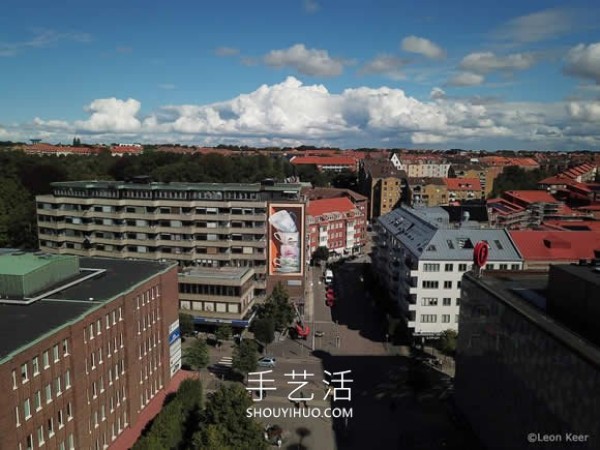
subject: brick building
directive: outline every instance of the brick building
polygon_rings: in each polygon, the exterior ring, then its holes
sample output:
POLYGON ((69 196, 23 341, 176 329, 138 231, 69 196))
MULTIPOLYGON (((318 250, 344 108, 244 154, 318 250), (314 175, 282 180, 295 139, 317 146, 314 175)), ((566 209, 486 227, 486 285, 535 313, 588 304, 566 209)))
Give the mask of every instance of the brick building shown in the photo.
POLYGON ((179 337, 176 265, 149 261, 128 261, 5 251, 0 256, 0 300, 2 311, 0 322, 4 337, 0 343, 0 387, 4 393, 0 416, 0 448, 25 450, 34 448, 92 450, 108 448, 122 432, 133 426, 152 398, 163 391, 180 367, 181 343, 179 337))

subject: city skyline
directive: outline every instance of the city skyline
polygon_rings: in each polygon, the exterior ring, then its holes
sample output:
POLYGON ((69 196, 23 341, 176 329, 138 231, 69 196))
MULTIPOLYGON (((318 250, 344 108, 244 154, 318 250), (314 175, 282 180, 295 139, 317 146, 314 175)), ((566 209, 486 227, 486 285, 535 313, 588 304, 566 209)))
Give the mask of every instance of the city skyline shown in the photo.
POLYGON ((314 145, 346 148, 375 147, 498 149, 596 150, 600 139, 600 8, 590 1, 572 1, 567 9, 557 2, 502 3, 464 1, 451 4, 432 0, 409 8, 389 0, 371 3, 355 0, 338 4, 324 0, 291 0, 285 3, 272 0, 253 4, 235 1, 208 5, 185 4, 176 7, 158 2, 126 4, 109 1, 100 7, 62 1, 51 6, 35 0, 26 6, 12 0, 5 5, 0 40, 3 109, 0 113, 0 140, 25 140, 39 138, 52 143, 67 143, 77 136, 84 142, 124 142, 282 146, 314 145))

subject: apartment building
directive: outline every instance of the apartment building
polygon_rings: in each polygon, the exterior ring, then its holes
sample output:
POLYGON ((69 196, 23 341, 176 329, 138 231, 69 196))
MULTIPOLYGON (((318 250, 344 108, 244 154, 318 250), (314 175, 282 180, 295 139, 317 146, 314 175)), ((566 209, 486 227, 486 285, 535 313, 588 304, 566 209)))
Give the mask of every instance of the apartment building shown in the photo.
POLYGON ((360 253, 361 249, 365 244, 366 218, 363 214, 348 197, 340 197, 326 199, 310 200, 307 207, 309 241, 309 256, 319 247, 327 247, 332 255, 343 256, 360 253))
POLYGON ((419 178, 442 178, 447 177, 450 167, 450 163, 438 157, 414 155, 401 155, 395 153, 391 156, 390 160, 396 169, 406 172, 408 177, 419 178))
POLYGON ((359 188, 362 194, 368 197, 369 201, 369 205, 368 218, 370 219, 378 217, 391 211, 395 208, 399 206, 400 202, 407 190, 407 177, 405 172, 397 170, 389 160, 385 159, 366 159, 361 161, 359 172, 359 188))
POLYGON ((600 273, 595 265, 552 266, 549 273, 507 272, 496 275, 490 272, 479 279, 469 274, 464 277, 456 360, 455 401, 486 449, 495 450, 536 447, 545 449, 558 448, 600 449, 600 399, 598 388, 600 384, 600 352, 597 322, 599 312, 597 291, 600 287, 600 273))
POLYGON ((444 178, 443 180, 448 192, 448 199, 450 203, 463 201, 480 199, 484 198, 482 189, 479 178, 444 178))
POLYGON ((372 261, 375 273, 397 307, 397 315, 406 322, 413 336, 420 338, 434 337, 448 329, 457 330, 461 296, 460 292, 462 276, 472 268, 474 246, 481 241, 489 243, 489 261, 485 270, 521 270, 523 263, 518 251, 506 230, 473 228, 466 224, 459 228, 450 225, 448 212, 439 207, 417 209, 401 207, 379 218, 374 225, 377 235, 372 261))
POLYGON ((300 299, 304 296, 305 230, 304 203, 300 184, 276 183, 270 180, 255 184, 183 183, 155 183, 142 177, 129 182, 98 181, 63 182, 52 184, 52 194, 36 197, 40 249, 52 253, 177 262, 181 268, 211 269, 212 280, 196 293, 194 306, 204 309, 191 308, 198 322, 225 320, 249 321, 248 313, 255 299, 266 296, 277 282, 282 282, 292 298, 300 299), (253 297, 249 300, 240 297, 238 308, 228 305, 219 305, 211 295, 215 279, 219 284, 219 292, 231 287, 231 275, 228 269, 252 268, 253 297), (280 221, 284 215, 293 223, 285 223, 297 236, 294 252, 294 269, 276 267, 281 244, 276 238, 273 220, 280 221), (247 308, 243 301, 251 301, 247 308))
POLYGON ((319 171, 341 172, 345 170, 356 172, 359 159, 352 155, 348 156, 294 156, 290 161, 293 166, 306 165, 315 165, 319 171))
POLYGON ((495 180, 503 170, 503 168, 495 166, 489 167, 479 164, 453 164, 451 168, 456 178, 462 178, 471 179, 475 178, 479 180, 481 188, 481 194, 480 198, 485 198, 489 197, 493 190, 495 180))
POLYGON ((408 177, 408 189, 410 193, 410 202, 412 206, 422 206, 433 207, 448 204, 448 190, 442 178, 414 178, 408 177))
POLYGON ((0 409, 0 448, 24 450, 43 448, 63 450, 96 450, 109 448, 124 431, 135 427, 152 399, 164 391, 181 365, 181 344, 178 319, 177 292, 177 269, 175 264, 146 261, 129 261, 36 253, 1 251, 0 256, 0 326, 5 336, 0 342, 0 387, 4 393, 0 409))

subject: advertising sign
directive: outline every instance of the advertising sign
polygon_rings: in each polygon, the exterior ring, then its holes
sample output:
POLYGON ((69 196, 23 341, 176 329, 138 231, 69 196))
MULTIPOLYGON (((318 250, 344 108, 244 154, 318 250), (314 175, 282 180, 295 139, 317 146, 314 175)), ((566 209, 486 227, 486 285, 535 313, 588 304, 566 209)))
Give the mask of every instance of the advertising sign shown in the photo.
POLYGON ((169 333, 170 359, 171 376, 181 368, 181 334, 179 326, 179 320, 177 320, 169 325, 169 333))
POLYGON ((304 204, 270 204, 269 209, 268 227, 269 249, 269 275, 290 276, 302 276, 304 263, 304 204))

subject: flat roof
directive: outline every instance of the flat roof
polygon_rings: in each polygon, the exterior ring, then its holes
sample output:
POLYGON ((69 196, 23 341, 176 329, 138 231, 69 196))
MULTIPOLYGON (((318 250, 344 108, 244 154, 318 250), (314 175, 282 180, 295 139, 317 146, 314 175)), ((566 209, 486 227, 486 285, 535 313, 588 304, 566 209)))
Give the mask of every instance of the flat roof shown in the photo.
POLYGON ((303 185, 299 183, 275 183, 272 185, 257 183, 191 183, 171 182, 173 183, 159 182, 142 183, 119 181, 97 180, 90 180, 88 181, 79 181, 57 182, 50 183, 53 188, 101 189, 128 190, 164 190, 187 191, 248 191, 252 192, 269 191, 282 191, 289 190, 300 191, 303 185))
POLYGON ((27 274, 58 260, 72 259, 74 256, 61 255, 53 254, 25 252, 16 250, 17 251, 2 253, 0 255, 0 274, 7 275, 17 275, 22 276, 27 274))
MULTIPOLYGON (((123 260, 99 258, 80 258, 81 269, 105 269, 99 276, 87 279, 77 284, 29 305, 0 304, 0 327, 2 334, 0 341, 0 363, 13 354, 21 351, 38 340, 82 318, 86 315, 114 298, 127 292, 156 275, 166 271, 176 264, 137 260, 123 260)), ((88 271, 81 275, 89 275, 88 271)))
POLYGON ((194 268, 185 270, 179 273, 180 280, 186 278, 186 277, 198 279, 209 279, 213 280, 217 279, 234 280, 240 280, 249 272, 254 269, 247 267, 243 267, 239 268, 194 268))
MULTIPOLYGON (((509 272, 487 272, 482 278, 476 278, 473 274, 468 272, 464 275, 468 280, 481 287, 491 295, 505 304, 546 333, 569 348, 575 353, 595 366, 600 368, 600 348, 573 331, 566 325, 562 323, 556 318, 549 315, 543 310, 531 304, 533 298, 546 298, 545 294, 548 283, 548 273, 520 271, 513 271, 509 272)), ((577 267, 575 266, 559 266, 563 267, 577 267)))
POLYGON ((563 265, 554 265, 553 268, 566 272, 583 280, 587 282, 595 285, 600 288, 600 266, 596 266, 572 264, 565 264, 563 265))

